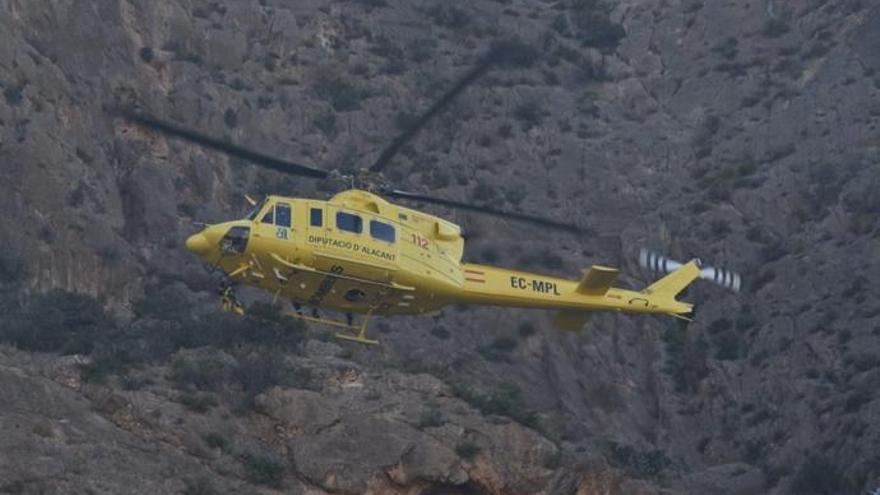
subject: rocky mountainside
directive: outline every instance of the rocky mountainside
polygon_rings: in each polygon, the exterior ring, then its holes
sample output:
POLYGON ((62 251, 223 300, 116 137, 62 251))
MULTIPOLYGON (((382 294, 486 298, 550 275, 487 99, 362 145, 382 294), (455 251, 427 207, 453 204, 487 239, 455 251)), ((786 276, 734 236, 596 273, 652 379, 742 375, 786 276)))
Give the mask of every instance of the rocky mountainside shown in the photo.
POLYGON ((880 488, 880 194, 880 8, 865 0, 742 1, 664 0, 299 1, 113 0, 58 2, 9 0, 0 4, 0 235, 1 346, 0 493, 167 493, 498 494, 689 493, 856 494, 880 488), (529 68, 496 70, 468 90, 399 155, 388 173, 401 187, 574 221, 595 233, 583 238, 432 208, 463 225, 469 234, 466 259, 572 276, 593 262, 622 266, 622 283, 638 288, 649 282, 632 260, 639 246, 650 247, 681 259, 697 256, 743 273, 747 286, 739 295, 700 285, 686 297, 700 306, 697 320, 686 328, 666 319, 597 314, 581 334, 559 333, 542 312, 451 307, 435 318, 393 318, 376 324, 382 347, 367 349, 329 342, 325 332, 286 321, 266 304, 255 304, 262 321, 221 316, 212 279, 181 246, 194 223, 241 217, 244 193, 328 197, 335 184, 285 177, 130 126, 107 110, 132 102, 164 118, 280 156, 343 172, 368 165, 383 146, 499 39, 531 45, 529 68))

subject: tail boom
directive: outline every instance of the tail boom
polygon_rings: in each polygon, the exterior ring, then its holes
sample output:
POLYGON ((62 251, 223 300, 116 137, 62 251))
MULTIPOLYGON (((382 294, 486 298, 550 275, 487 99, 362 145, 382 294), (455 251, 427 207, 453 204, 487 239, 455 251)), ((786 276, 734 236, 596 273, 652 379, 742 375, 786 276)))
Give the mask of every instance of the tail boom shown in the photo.
MULTIPOLYGON (((555 309, 569 311, 614 311, 634 313, 688 314, 693 310, 691 305, 677 301, 672 297, 667 297, 668 290, 660 290, 655 294, 646 290, 641 292, 609 287, 616 276, 616 269, 595 266, 586 272, 580 281, 474 264, 463 264, 464 277, 462 289, 452 296, 452 303, 488 305, 542 309, 555 309)), ((688 283, 693 281, 688 271, 688 283)), ((662 282, 672 274, 657 282, 662 282)))

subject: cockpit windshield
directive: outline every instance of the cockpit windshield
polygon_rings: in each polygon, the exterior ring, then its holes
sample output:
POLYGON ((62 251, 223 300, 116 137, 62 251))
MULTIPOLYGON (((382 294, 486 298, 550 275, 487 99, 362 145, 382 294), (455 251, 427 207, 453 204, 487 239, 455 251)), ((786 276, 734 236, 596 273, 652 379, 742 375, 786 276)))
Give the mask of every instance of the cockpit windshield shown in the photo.
POLYGON ((264 206, 268 200, 268 196, 262 199, 249 213, 246 218, 249 220, 255 220, 257 216, 264 206))
POLYGON ((242 226, 233 226, 224 236, 221 240, 220 244, 221 250, 224 255, 239 255, 244 253, 246 249, 250 233, 250 228, 242 226))

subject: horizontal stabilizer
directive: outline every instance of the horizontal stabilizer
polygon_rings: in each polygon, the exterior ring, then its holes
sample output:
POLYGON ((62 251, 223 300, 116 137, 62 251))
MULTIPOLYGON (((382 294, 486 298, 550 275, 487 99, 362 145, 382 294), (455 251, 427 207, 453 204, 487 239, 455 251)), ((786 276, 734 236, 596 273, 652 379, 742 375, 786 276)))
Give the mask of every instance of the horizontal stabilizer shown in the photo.
POLYGON ((580 311, 562 310, 554 319, 554 325, 557 329, 574 332, 580 331, 589 319, 591 313, 580 311))
POLYGON ((613 268, 596 265, 593 265, 590 269, 584 271, 584 275, 576 289, 577 293, 585 295, 598 296, 603 296, 607 292, 618 276, 618 270, 613 268))

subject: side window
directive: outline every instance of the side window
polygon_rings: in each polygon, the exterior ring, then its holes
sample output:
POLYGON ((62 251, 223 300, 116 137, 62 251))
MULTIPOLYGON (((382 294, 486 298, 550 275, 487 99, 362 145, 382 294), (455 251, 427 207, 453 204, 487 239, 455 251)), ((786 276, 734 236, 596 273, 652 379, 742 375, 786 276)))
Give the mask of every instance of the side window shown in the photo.
POLYGON ((395 243, 395 228, 391 225, 381 222, 375 220, 371 220, 370 225, 370 233, 373 238, 391 243, 395 243))
POLYGON ((363 230, 362 220, 360 216, 342 212, 337 212, 336 217, 336 225, 339 230, 354 233, 361 233, 363 230))
POLYGON ((316 227, 321 227, 323 224, 323 209, 319 208, 312 208, 310 211, 310 222, 311 226, 316 227))
POLYGON ((275 209, 275 224, 278 226, 287 227, 291 227, 291 208, 288 204, 284 203, 277 203, 275 209))

